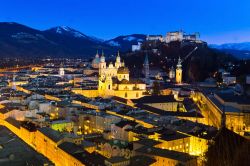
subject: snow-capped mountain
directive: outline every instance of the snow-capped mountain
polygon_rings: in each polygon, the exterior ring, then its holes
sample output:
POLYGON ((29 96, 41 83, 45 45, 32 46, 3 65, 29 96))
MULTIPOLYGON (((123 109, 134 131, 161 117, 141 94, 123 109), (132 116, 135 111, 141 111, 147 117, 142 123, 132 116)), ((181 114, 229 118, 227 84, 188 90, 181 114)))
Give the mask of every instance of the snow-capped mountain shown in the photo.
POLYGON ((222 51, 223 52, 230 54, 239 59, 250 59, 250 42, 243 42, 241 43, 227 43, 219 45, 213 44, 209 45, 209 47, 217 49, 222 51))
POLYGON ((90 57, 95 54, 97 49, 103 49, 105 53, 110 54, 115 52, 119 49, 117 47, 113 47, 94 37, 88 36, 72 28, 65 26, 55 27, 48 30, 42 31, 38 30, 16 23, 12 23, 0 22, 0 57, 35 57, 43 57, 47 56, 54 57, 90 57))
POLYGON ((250 42, 244 42, 240 43, 227 43, 219 45, 215 44, 208 45, 212 48, 220 49, 223 50, 221 49, 234 50, 239 50, 243 51, 243 50, 247 51, 246 50, 250 51, 250 42))
POLYGON ((138 42, 144 42, 146 39, 146 35, 140 34, 131 34, 133 35, 119 36, 113 39, 105 41, 105 43, 111 46, 119 47, 122 51, 126 51, 131 50, 131 46, 135 44, 138 44, 138 42))
POLYGON ((31 28, 24 25, 12 22, 0 22, 0 57, 43 57, 47 56, 54 57, 91 57, 96 54, 96 50, 104 50, 105 54, 115 54, 118 50, 123 51, 127 51, 131 50, 131 46, 134 44, 145 41, 147 35, 133 34, 135 35, 120 36, 110 40, 103 40, 93 36, 89 36, 79 31, 67 26, 59 26, 42 31, 31 28))

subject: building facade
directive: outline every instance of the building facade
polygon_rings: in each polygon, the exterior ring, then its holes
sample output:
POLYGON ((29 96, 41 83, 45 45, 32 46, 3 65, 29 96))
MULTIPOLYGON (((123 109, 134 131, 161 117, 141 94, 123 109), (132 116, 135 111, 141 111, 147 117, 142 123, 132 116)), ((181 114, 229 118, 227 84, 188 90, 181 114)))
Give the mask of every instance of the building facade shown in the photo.
POLYGON ((121 60, 120 56, 118 51, 118 53, 115 64, 114 66, 112 62, 107 66, 105 59, 104 54, 102 54, 99 65, 99 73, 98 90, 99 96, 103 97, 107 97, 116 96, 129 99, 133 99, 142 97, 144 92, 146 91, 146 84, 140 80, 130 80, 129 71, 129 70, 121 60))

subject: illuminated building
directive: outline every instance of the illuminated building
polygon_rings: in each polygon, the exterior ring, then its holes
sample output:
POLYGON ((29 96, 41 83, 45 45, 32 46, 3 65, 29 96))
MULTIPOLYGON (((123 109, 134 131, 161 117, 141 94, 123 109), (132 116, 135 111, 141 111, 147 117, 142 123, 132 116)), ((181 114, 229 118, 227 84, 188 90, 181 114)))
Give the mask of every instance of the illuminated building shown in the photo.
POLYGON ((104 54, 102 54, 99 66, 99 77, 98 90, 99 96, 103 97, 107 97, 116 96, 129 99, 138 98, 142 97, 146 89, 146 84, 139 80, 130 80, 129 75, 129 70, 125 65, 125 64, 121 62, 120 56, 118 51, 118 54, 116 58, 115 67, 111 62, 107 67, 106 64, 104 54))
POLYGON ((184 33, 186 32, 180 31, 177 31, 173 32, 168 32, 166 36, 166 43, 167 43, 175 41, 179 41, 188 40, 197 42, 201 41, 199 39, 200 34, 199 36, 199 33, 189 34, 184 33))
POLYGON ((106 157, 107 158, 109 158, 119 156, 123 157, 127 159, 131 158, 133 155, 132 143, 115 139, 109 141, 103 140, 101 140, 103 141, 97 144, 98 148, 97 152, 106 157))
POLYGON ((71 121, 65 120, 61 120, 59 121, 52 121, 51 126, 52 129, 58 131, 67 131, 69 132, 73 130, 73 122, 71 121))
POLYGON ((59 76, 63 77, 65 74, 64 67, 63 69, 63 64, 61 64, 59 70, 59 76))
POLYGON ((160 109, 166 111, 171 111, 176 112, 178 108, 182 107, 182 103, 179 101, 175 100, 174 96, 173 95, 169 95, 163 96, 164 95, 160 96, 145 96, 139 99, 132 99, 132 102, 140 108, 145 108, 145 107, 142 106, 151 106, 146 108, 154 107, 155 108, 160 109))
POLYGON ((135 135, 131 135, 129 131, 129 129, 133 129, 141 125, 136 122, 132 121, 124 121, 124 120, 119 122, 115 124, 112 124, 111 126, 111 130, 112 136, 113 138, 121 140, 130 142, 133 141, 133 136, 135 135))
POLYGON ((144 146, 140 148, 135 150, 136 155, 144 155, 152 157, 157 161, 151 165, 153 166, 168 165, 177 165, 179 164, 187 166, 192 165, 192 166, 196 166, 197 164, 197 157, 184 153, 170 150, 157 148, 154 147, 144 146))
POLYGON ((182 82, 182 66, 180 57, 179 56, 178 62, 176 68, 176 82, 177 84, 181 84, 182 82))
POLYGON ((225 123, 227 128, 241 135, 244 135, 244 133, 250 131, 250 116, 249 112, 250 108, 250 102, 249 98, 242 96, 236 95, 232 93, 219 92, 214 94, 209 94, 198 92, 196 95, 197 101, 200 105, 201 107, 202 113, 206 119, 206 124, 212 125, 218 128, 220 128, 222 123, 222 119, 223 111, 225 111, 225 123))
POLYGON ((98 49, 95 57, 92 61, 92 68, 97 69, 99 68, 100 58, 98 53, 98 49))
POLYGON ((169 77, 172 81, 175 77, 175 71, 173 65, 170 69, 169 73, 169 77))
POLYGON ((107 114, 102 113, 98 112, 100 113, 90 111, 84 114, 80 114, 79 117, 79 124, 81 127, 83 131, 83 133, 90 133, 97 132, 101 133, 105 131, 110 131, 111 129, 111 125, 120 121, 122 119, 119 117, 107 114))

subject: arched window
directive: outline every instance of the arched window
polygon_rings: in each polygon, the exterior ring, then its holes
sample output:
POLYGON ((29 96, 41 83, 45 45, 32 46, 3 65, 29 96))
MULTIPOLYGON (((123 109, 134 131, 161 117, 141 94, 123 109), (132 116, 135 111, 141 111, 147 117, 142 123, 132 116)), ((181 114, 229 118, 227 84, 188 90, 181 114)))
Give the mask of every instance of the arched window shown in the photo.
POLYGON ((139 97, 138 91, 136 94, 136 97, 139 97))
POLYGON ((108 89, 110 90, 111 89, 111 85, 108 85, 108 89))
POLYGON ((127 92, 125 92, 125 98, 127 98, 128 94, 127 96, 127 92))

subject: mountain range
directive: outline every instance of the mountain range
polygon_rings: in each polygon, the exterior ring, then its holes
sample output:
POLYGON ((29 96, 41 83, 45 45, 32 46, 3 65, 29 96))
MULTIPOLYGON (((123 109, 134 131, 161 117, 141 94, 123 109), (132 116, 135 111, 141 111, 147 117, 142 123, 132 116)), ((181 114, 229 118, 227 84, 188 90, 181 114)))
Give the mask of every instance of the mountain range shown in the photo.
POLYGON ((246 51, 250 51, 250 42, 244 42, 240 43, 232 43, 216 44, 211 44, 210 47, 223 50, 235 50, 246 51))
POLYGON ((222 51, 226 53, 234 55, 236 58, 241 59, 250 59, 250 42, 244 42, 240 43, 228 43, 217 45, 219 44, 210 44, 209 47, 217 49, 222 51))
MULTIPOLYGON (((32 28, 18 23, 12 22, 0 22, 0 58, 9 57, 16 58, 14 57, 25 58, 39 58, 43 57, 62 58, 86 58, 93 57, 97 50, 103 50, 106 55, 110 55, 115 54, 119 50, 123 52, 131 51, 131 46, 140 42, 144 42, 146 39, 146 35, 142 34, 138 34, 124 35, 116 37, 112 39, 106 40, 100 39, 97 37, 90 36, 83 33, 70 27, 66 26, 59 26, 48 29, 43 31, 32 28)), ((250 42, 246 42, 242 43, 228 43, 220 45, 213 44, 209 45, 209 47, 220 50, 227 53, 231 54, 240 59, 250 59, 250 42)))
POLYGON ((101 51, 102 50, 107 54, 115 54, 116 51, 127 51, 131 50, 132 44, 137 44, 139 41, 142 42, 146 39, 146 35, 138 34, 127 35, 123 36, 119 36, 113 39, 107 40, 103 40, 96 37, 89 36, 79 31, 67 26, 60 26, 51 28, 47 30, 42 31, 35 29, 29 27, 24 25, 12 22, 0 22, 0 57, 12 57, 31 58, 29 57, 38 58, 45 57, 62 58, 66 57, 75 58, 86 58, 93 57, 97 50, 101 51))

